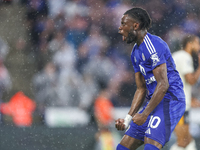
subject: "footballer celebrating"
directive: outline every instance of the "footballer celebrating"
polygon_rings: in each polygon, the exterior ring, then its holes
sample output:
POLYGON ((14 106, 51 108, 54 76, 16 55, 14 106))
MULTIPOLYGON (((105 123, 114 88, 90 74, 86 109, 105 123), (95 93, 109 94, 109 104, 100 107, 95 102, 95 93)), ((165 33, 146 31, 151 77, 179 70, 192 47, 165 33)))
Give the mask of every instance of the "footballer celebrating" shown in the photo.
POLYGON ((116 149, 119 150, 136 150, 140 146, 144 144, 144 150, 159 150, 169 141, 171 134, 184 113, 185 111, 185 95, 183 89, 183 84, 178 72, 177 71, 168 46, 160 37, 153 35, 147 32, 151 24, 151 19, 146 11, 141 8, 132 8, 124 13, 121 19, 121 24, 119 28, 119 32, 122 36, 122 38, 127 44, 134 44, 131 55, 131 59, 135 73, 135 79, 137 87, 130 109, 125 119, 117 119, 115 125, 118 130, 123 130, 127 129, 124 136, 116 149), (139 112, 139 110, 143 103, 145 98, 149 99, 147 103, 139 112))

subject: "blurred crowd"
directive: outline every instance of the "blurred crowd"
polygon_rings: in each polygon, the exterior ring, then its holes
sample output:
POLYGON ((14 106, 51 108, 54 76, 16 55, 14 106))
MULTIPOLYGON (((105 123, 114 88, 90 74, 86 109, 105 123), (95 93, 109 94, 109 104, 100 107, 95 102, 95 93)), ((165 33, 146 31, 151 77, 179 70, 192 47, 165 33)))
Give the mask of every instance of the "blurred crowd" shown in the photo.
POLYGON ((130 51, 121 49, 125 49, 121 41, 121 36, 118 35, 118 27, 120 23, 121 14, 125 11, 130 8, 130 2, 110 1, 91 1, 93 0, 83 1, 78 0, 70 1, 63 0, 57 1, 53 0, 45 1, 43 0, 35 1, 36 0, 27 2, 27 18, 33 46, 31 52, 35 60, 39 72, 33 78, 33 87, 35 95, 35 100, 43 106, 70 106, 82 108, 86 110, 90 108, 98 94, 105 88, 110 92, 110 98, 115 106, 129 106, 135 90, 133 72, 129 57, 130 51))
POLYGON ((197 0, 178 0, 174 1, 168 0, 132 0, 103 0, 99 1, 87 0, 29 0, 24 2, 27 7, 27 22, 28 28, 31 38, 32 46, 30 50, 31 56, 37 64, 38 73, 34 75, 32 82, 36 101, 43 106, 73 106, 88 109, 92 105, 94 100, 102 89, 106 87, 110 94, 109 96, 114 106, 130 106, 135 89, 134 80, 134 74, 130 60, 131 46, 123 43, 121 37, 118 33, 118 28, 120 24, 121 17, 125 11, 132 7, 142 7, 148 11, 152 19, 152 26, 149 32, 158 35, 168 43, 172 52, 180 49, 179 44, 183 36, 187 33, 191 33, 199 35, 200 22, 198 18, 200 2, 197 0))

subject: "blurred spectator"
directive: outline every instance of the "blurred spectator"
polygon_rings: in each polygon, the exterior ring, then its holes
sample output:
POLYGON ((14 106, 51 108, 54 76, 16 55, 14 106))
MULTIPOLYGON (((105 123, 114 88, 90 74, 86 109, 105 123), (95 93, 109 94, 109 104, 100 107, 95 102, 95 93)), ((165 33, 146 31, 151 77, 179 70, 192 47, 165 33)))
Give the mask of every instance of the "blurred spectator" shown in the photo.
POLYGON ((61 71, 59 76, 57 84, 58 84, 58 106, 74 107, 78 107, 80 102, 80 95, 79 90, 81 87, 82 79, 80 75, 76 70, 72 69, 70 70, 66 69, 62 71, 61 71))
POLYGON ((89 9, 85 2, 82 0, 69 0, 71 1, 66 1, 66 3, 67 4, 63 5, 63 10, 67 19, 67 21, 70 21, 71 19, 77 17, 75 16, 80 16, 85 17, 89 15, 89 9))
POLYGON ((54 18, 63 12, 63 8, 66 4, 66 0, 58 0, 60 1, 56 0, 48 0, 47 3, 49 9, 49 13, 48 14, 50 18, 54 18))
POLYGON ((110 127, 114 120, 113 117, 113 111, 114 107, 110 99, 111 97, 109 90, 109 87, 108 89, 106 84, 101 86, 99 94, 97 97, 94 103, 94 114, 98 127, 98 131, 96 134, 96 143, 95 150, 114 150, 117 145, 117 141, 118 143, 120 139, 120 136, 118 132, 112 130, 110 127))
POLYGON ((85 39, 86 37, 87 39, 87 33, 89 25, 89 23, 86 18, 77 15, 67 22, 67 26, 68 28, 66 32, 66 40, 67 40, 73 44, 76 49, 85 39))
POLYGON ((57 84, 58 77, 58 73, 55 66, 52 62, 48 62, 50 63, 47 63, 43 70, 35 75, 34 75, 32 83, 33 85, 33 89, 35 97, 35 99, 37 103, 40 108, 38 108, 42 111, 44 111, 43 109, 46 107, 51 106, 55 106, 59 103, 58 101, 57 84))
POLYGON ((54 39, 53 37, 52 39, 48 44, 48 48, 50 52, 52 55, 61 49, 62 47, 65 43, 64 34, 61 32, 57 32, 55 35, 54 39))
POLYGON ((98 85, 97 84, 93 79, 91 75, 86 73, 87 74, 84 74, 82 82, 81 81, 79 89, 80 95, 80 101, 79 106, 80 108, 88 111, 91 108, 96 96, 97 96, 99 89, 98 85))
POLYGON ((89 56, 88 58, 89 54, 89 50, 88 46, 84 43, 82 43, 78 48, 78 55, 76 65, 77 70, 82 74, 83 74, 84 69, 87 64, 89 60, 89 56))
POLYGON ((136 85, 133 83, 135 83, 134 79, 133 72, 125 72, 127 73, 123 76, 123 80, 120 86, 119 93, 119 97, 118 104, 116 105, 121 106, 127 106, 127 107, 131 105, 134 94, 136 90, 136 85))
POLYGON ((11 116, 15 125, 18 126, 22 127, 27 126, 31 126, 32 122, 33 122, 32 117, 32 112, 34 112, 36 105, 34 101, 25 95, 24 96, 23 92, 17 92, 16 94, 12 96, 9 102, 3 103, 0 106, 0 110, 3 114, 11 116))
POLYGON ((85 66, 84 71, 84 72, 88 74, 89 73, 98 84, 99 86, 102 83, 108 83, 111 79, 115 73, 116 72, 115 68, 116 68, 112 61, 104 54, 106 53, 105 49, 101 49, 96 57, 92 57, 89 61, 87 65, 85 66))
POLYGON ((100 91, 100 92, 95 101, 94 106, 94 114, 98 125, 100 129, 108 128, 109 125, 114 121, 113 118, 112 109, 114 108, 112 102, 110 100, 110 94, 108 89, 106 88, 102 88, 100 91))
MULTIPOLYGON (((69 71, 74 69, 76 64, 75 65, 77 58, 76 52, 73 46, 65 41, 59 41, 58 45, 57 50, 53 56, 52 56, 53 58, 52 59, 53 61, 60 70, 61 72, 64 71, 69 71)), ((51 48, 53 48, 52 46, 51 48)))
POLYGON ((30 29, 31 36, 33 44, 38 44, 39 42, 39 34, 37 33, 41 33, 43 29, 42 22, 42 20, 44 20, 46 15, 48 14, 48 9, 47 5, 46 0, 29 0, 27 3, 27 18, 28 24, 27 24, 30 29))
POLYGON ((100 53, 101 53, 100 51, 104 50, 102 49, 107 49, 109 47, 110 43, 109 39, 104 35, 102 33, 100 29, 96 26, 92 26, 88 36, 83 43, 86 45, 87 45, 88 51, 88 57, 91 58, 95 57, 96 56, 100 53))
POLYGON ((7 69, 1 61, 0 62, 0 99, 2 99, 4 93, 9 91, 11 89, 12 85, 12 83, 10 75, 7 69))

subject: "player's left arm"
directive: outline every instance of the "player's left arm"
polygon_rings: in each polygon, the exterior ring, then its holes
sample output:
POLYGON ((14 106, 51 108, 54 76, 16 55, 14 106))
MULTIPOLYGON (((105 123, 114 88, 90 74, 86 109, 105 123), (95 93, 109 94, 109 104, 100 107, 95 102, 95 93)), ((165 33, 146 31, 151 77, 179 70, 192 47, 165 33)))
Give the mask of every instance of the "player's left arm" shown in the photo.
MULTIPOLYGON (((191 85, 192 85, 196 84, 200 76, 200 65, 199 65, 196 71, 192 73, 189 73, 185 74, 185 78, 187 82, 191 85)), ((198 62, 200 62, 200 53, 198 56, 198 62)), ((192 66, 193 68, 193 65, 192 66)))
POLYGON ((168 79, 167 74, 167 70, 166 63, 165 63, 158 65, 153 71, 153 73, 157 82, 157 85, 150 101, 144 111, 140 114, 136 114, 133 118, 133 122, 137 124, 138 125, 142 125, 146 120, 149 115, 156 107, 162 100, 169 87, 168 79))

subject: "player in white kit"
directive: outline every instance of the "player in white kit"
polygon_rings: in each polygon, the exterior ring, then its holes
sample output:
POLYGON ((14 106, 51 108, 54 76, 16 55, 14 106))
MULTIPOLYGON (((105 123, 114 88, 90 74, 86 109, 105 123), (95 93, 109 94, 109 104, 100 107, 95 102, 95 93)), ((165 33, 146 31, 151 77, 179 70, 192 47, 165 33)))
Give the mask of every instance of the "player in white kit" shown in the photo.
MULTIPOLYGON (((196 71, 194 72, 192 53, 196 53, 198 56, 198 51, 200 50, 200 46, 199 39, 197 36, 193 35, 188 35, 183 39, 182 46, 183 50, 180 50, 176 52, 172 55, 174 59, 176 66, 177 69, 183 82, 185 95, 186 97, 186 110, 183 116, 177 125, 175 129, 175 131, 177 138, 177 142, 172 146, 170 150, 197 150, 195 144, 195 142, 191 135, 189 131, 189 112, 191 105, 191 101, 192 97, 191 93, 192 87, 197 81, 200 75, 200 64, 198 67, 196 71)), ((200 61, 200 55, 199 58, 199 63, 200 61)))

